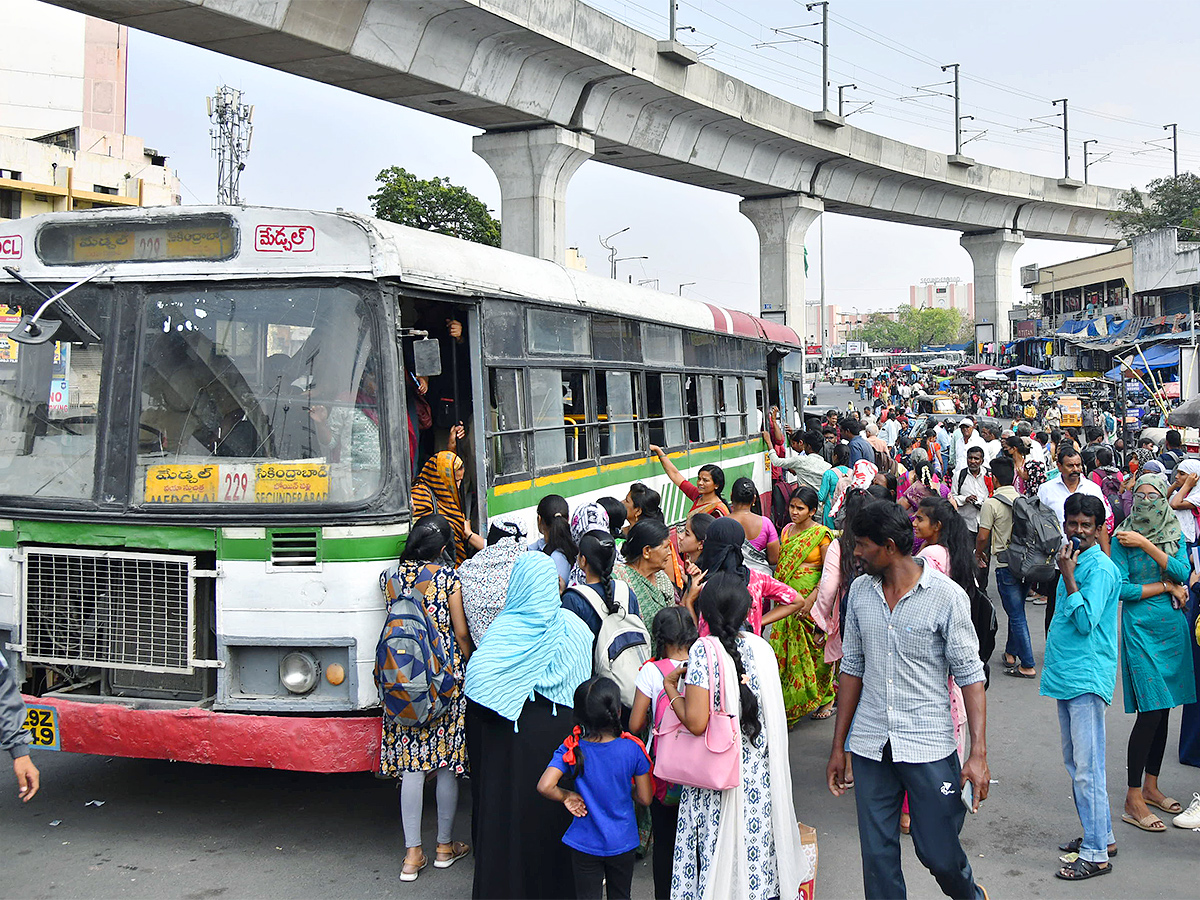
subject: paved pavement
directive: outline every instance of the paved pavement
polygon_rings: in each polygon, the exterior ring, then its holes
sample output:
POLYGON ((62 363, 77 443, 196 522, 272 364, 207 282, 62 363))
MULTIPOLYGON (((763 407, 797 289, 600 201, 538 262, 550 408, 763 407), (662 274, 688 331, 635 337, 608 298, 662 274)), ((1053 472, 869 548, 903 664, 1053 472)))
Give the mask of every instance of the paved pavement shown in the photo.
MULTIPOLYGON (((203 766, 40 752, 43 789, 31 804, 21 805, 7 769, 0 776, 0 898, 260 898, 366 897, 456 898, 470 896, 470 859, 442 872, 428 867, 414 884, 397 881, 402 851, 395 787, 368 774, 335 776, 203 766)), ((989 695, 989 761, 996 784, 979 814, 968 818, 962 837, 977 875, 993 897, 1086 898, 1196 898, 1200 834, 1170 827, 1165 834, 1148 834, 1115 822, 1120 851, 1111 874, 1080 887, 1054 879, 1058 842, 1080 834, 1062 761, 1054 702, 1037 696, 1037 682, 1001 677, 997 666, 989 695)), ((835 800, 823 785, 833 723, 805 720, 790 735, 797 816, 818 830, 820 859, 816 892, 821 899, 862 897, 853 795, 835 800)), ((1108 785, 1114 817, 1119 819, 1124 793, 1125 744, 1132 721, 1118 702, 1108 715, 1108 785)), ((1200 787, 1200 771, 1177 763, 1178 713, 1173 716, 1162 782, 1165 791, 1186 803, 1200 787)), ((904 839, 905 866, 911 898, 937 898, 941 894, 904 839)), ((649 865, 641 864, 636 875, 635 898, 652 897, 649 865)), ((457 834, 469 835, 469 787, 463 783, 457 834)), ((1044 607, 1029 606, 1039 664, 1044 607)), ((425 834, 434 834, 432 788, 427 794, 425 834)), ((818 399, 833 406, 839 390, 822 384, 818 399)), ((1006 621, 997 601, 1003 646, 1006 621)))

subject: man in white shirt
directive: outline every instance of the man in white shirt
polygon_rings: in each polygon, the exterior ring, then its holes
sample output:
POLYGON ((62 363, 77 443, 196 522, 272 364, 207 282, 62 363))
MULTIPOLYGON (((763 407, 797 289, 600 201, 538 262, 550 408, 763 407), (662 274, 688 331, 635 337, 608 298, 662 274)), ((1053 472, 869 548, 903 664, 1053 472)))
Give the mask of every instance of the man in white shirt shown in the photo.
POLYGON ((959 472, 967 467, 967 451, 972 447, 979 447, 984 450, 986 459, 986 448, 983 439, 975 428, 975 421, 969 417, 959 421, 959 427, 955 430, 952 457, 953 455, 954 474, 956 478, 959 472))
POLYGON ((985 423, 980 423, 978 429, 984 443, 985 463, 989 464, 994 459, 1001 453, 1002 447, 997 426, 989 422, 985 423))
POLYGON ((892 408, 889 412, 889 417, 882 427, 881 432, 881 436, 889 447, 895 447, 900 431, 900 426, 896 416, 896 411, 892 408))
MULTIPOLYGON (((966 452, 967 466, 954 475, 951 490, 951 497, 971 535, 972 546, 975 545, 980 523, 980 510, 991 494, 984 469, 984 450, 979 447, 971 447, 966 452)), ((976 569, 976 579, 981 589, 986 592, 989 573, 989 568, 976 569)))
MULTIPOLYGON (((801 438, 803 451, 800 455, 781 458, 776 455, 773 449, 768 450, 770 464, 794 475, 798 482, 819 491, 824 474, 831 466, 823 457, 824 439, 820 433, 806 431, 801 438)), ((769 438, 767 442, 770 449, 769 438)))

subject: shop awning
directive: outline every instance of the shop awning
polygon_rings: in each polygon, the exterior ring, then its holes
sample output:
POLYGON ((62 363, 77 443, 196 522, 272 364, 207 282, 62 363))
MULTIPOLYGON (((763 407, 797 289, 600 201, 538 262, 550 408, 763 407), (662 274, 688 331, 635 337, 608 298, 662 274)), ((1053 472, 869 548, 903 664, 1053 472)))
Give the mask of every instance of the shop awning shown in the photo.
MULTIPOLYGON (((1144 374, 1149 370, 1156 370, 1179 365, 1180 359, 1179 346, 1159 345, 1144 350, 1140 352, 1134 351, 1120 354, 1123 359, 1128 359, 1133 368, 1137 371, 1144 374)), ((1104 374, 1108 378, 1112 380, 1119 380, 1121 367, 1119 364, 1104 374)))

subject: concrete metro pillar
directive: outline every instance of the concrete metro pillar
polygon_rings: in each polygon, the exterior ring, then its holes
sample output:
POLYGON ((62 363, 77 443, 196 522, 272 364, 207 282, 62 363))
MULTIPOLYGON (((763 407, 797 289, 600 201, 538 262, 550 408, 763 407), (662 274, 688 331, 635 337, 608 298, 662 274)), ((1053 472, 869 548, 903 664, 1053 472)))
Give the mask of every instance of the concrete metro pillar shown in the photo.
POLYGON ((1002 343, 1011 340, 1009 314, 1013 306, 1012 262, 1017 251, 1024 243, 1023 233, 1007 230, 963 234, 959 243, 972 257, 974 278, 975 316, 977 323, 994 322, 997 342, 1002 343))
POLYGON ((783 312, 785 323, 806 339, 804 239, 808 228, 824 211, 823 201, 803 194, 789 194, 775 197, 742 199, 738 209, 754 223, 760 239, 760 311, 765 314, 783 312))
POLYGON ((594 141, 591 136, 555 126, 548 126, 528 130, 484 133, 473 138, 473 151, 485 160, 497 177, 501 192, 502 249, 564 264, 566 255, 565 216, 567 186, 572 176, 584 162, 594 154, 594 141))

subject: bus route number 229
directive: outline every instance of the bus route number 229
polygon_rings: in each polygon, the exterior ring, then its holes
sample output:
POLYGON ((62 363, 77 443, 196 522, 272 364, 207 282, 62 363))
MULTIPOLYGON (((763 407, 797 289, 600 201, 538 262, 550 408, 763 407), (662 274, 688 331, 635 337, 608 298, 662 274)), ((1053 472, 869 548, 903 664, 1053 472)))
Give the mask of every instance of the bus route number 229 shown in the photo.
POLYGON ((253 473, 249 469, 241 470, 231 468, 222 472, 223 501, 228 502, 239 502, 247 500, 251 493, 249 489, 253 473))

